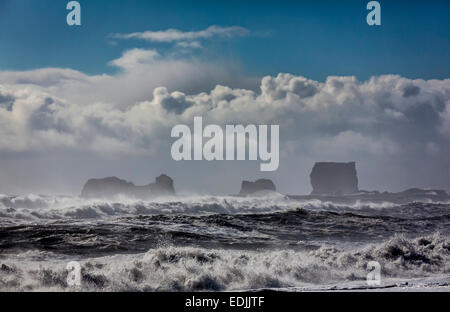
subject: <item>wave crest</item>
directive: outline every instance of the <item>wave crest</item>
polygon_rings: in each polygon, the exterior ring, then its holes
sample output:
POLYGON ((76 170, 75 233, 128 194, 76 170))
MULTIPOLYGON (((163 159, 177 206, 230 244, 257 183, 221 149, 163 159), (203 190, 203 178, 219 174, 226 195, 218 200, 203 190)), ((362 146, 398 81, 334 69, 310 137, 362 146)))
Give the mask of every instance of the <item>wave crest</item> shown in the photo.
MULTIPOLYGON (((367 275, 366 266, 369 261, 378 261, 382 267, 382 279, 387 281, 392 278, 401 278, 406 279, 447 274, 450 272, 450 242, 445 238, 437 234, 413 239, 396 236, 380 244, 370 245, 358 250, 345 250, 332 247, 322 247, 313 251, 274 250, 250 251, 163 246, 138 255, 120 255, 98 258, 80 259, 83 286, 79 290, 94 291, 192 291, 215 290, 222 291, 270 288, 313 287, 319 285, 338 285, 354 281, 364 284, 367 275)), ((65 266, 69 260, 55 259, 51 254, 40 252, 41 261, 17 261, 22 255, 11 255, 0 260, 0 290, 72 290, 66 283, 67 272, 65 266)), ((26 258, 30 259, 29 253, 26 258)))

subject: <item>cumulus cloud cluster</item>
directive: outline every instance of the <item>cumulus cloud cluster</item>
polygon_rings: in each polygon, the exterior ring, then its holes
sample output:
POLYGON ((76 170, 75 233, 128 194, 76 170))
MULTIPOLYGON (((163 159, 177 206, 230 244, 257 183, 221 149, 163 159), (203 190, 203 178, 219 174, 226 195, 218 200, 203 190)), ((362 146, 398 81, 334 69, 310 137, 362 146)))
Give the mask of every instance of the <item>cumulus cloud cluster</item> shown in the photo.
MULTIPOLYGON (((359 81, 354 77, 328 77, 324 83, 285 73, 261 78, 259 90, 216 85, 206 92, 188 93, 176 90, 178 71, 182 71, 185 78, 198 73, 204 80, 210 80, 209 64, 200 63, 194 66, 192 62, 162 59, 155 50, 133 49, 110 63, 122 70, 116 75, 87 75, 74 70, 53 68, 22 72, 0 72, 0 148, 1 152, 20 153, 35 151, 88 151, 101 154, 138 155, 170 160, 170 152, 162 147, 171 142, 170 129, 175 124, 192 124, 194 116, 203 116, 204 122, 219 124, 280 124, 281 173, 286 177, 302 161, 307 168, 315 160, 353 160, 370 162, 374 169, 386 163, 397 164, 397 176, 426 159, 433 159, 433 165, 442 170, 448 165, 450 130, 450 79, 440 80, 409 79, 396 75, 386 75, 373 77, 366 81, 359 81), (162 73, 163 77, 155 78, 155 72, 162 73)), ((362 174, 377 176, 376 169, 372 172, 362 170, 362 174)), ((231 74, 214 71, 216 76, 226 77, 231 74)), ((447 178, 442 174, 437 180, 443 183, 447 178)), ((428 181, 436 177, 430 174, 428 181)))

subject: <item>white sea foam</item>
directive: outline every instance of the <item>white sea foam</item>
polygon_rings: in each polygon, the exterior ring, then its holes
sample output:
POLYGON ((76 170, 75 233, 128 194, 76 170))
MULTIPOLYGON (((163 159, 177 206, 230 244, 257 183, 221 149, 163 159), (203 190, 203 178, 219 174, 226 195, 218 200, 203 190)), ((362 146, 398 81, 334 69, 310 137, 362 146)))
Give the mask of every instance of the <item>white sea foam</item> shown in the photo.
MULTIPOLYGON (((142 254, 128 255, 117 255, 97 258, 65 257, 42 251, 28 251, 23 253, 0 256, 0 290, 74 290, 67 286, 66 279, 67 275, 66 266, 69 261, 75 260, 81 262, 82 286, 75 290, 88 291, 162 291, 243 290, 267 288, 290 289, 328 289, 333 285, 364 284, 367 275, 366 266, 368 261, 375 260, 382 265, 382 281, 385 285, 394 279, 405 281, 414 278, 431 277, 437 279, 445 278, 450 272, 450 244, 448 239, 437 235, 412 239, 396 236, 389 240, 379 244, 372 244, 356 250, 339 249, 325 245, 313 251, 273 250, 248 251, 242 250, 208 249, 192 247, 161 246, 142 254)), ((442 287, 449 286, 442 283, 442 287)))
POLYGON ((317 200, 298 201, 277 193, 270 193, 263 196, 251 197, 219 196, 200 196, 194 195, 160 198, 153 200, 145 201, 122 197, 117 197, 110 200, 86 199, 76 196, 53 196, 31 195, 12 196, 0 195, 0 220, 16 220, 27 221, 77 219, 79 220, 102 219, 119 216, 166 214, 216 214, 269 213, 293 210, 300 208, 311 210, 340 210, 344 207, 348 209, 360 210, 364 208, 377 209, 389 208, 395 206, 391 203, 366 203, 358 202, 352 205, 343 205, 317 200))

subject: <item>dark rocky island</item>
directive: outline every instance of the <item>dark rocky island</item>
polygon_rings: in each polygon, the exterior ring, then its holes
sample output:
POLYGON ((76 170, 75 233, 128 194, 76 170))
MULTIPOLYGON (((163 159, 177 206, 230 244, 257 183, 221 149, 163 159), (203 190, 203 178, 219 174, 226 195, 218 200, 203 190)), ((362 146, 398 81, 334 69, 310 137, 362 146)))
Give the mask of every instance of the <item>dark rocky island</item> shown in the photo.
POLYGON ((303 200, 317 199, 324 201, 342 204, 354 204, 358 202, 364 203, 365 202, 386 202, 400 204, 404 204, 418 201, 441 202, 446 202, 450 200, 450 195, 443 190, 412 188, 401 192, 389 192, 369 191, 359 190, 358 185, 358 180, 355 162, 342 163, 330 162, 317 162, 314 166, 310 175, 313 190, 311 195, 303 195, 287 196, 292 199, 303 200))
POLYGON ((156 178, 155 183, 142 186, 136 186, 131 182, 115 177, 110 177, 99 179, 91 179, 86 182, 81 192, 81 196, 87 198, 108 198, 119 195, 123 195, 131 197, 144 199, 158 196, 171 195, 175 195, 175 192, 172 179, 166 175, 163 174, 156 178))
POLYGON ((290 195, 289 198, 299 200, 309 200, 318 199, 322 201, 343 204, 370 203, 384 203, 405 204, 413 202, 446 202, 450 201, 450 195, 444 190, 411 188, 407 190, 399 192, 359 191, 361 192, 351 194, 338 196, 334 195, 290 195))
POLYGON ((248 181, 243 181, 241 187, 241 189, 239 195, 247 195, 262 191, 276 191, 276 189, 275 185, 271 180, 267 179, 259 179, 254 182, 248 181))
POLYGON ((357 193, 358 191, 358 180, 355 162, 342 163, 332 162, 317 162, 314 166, 310 175, 310 179, 313 190, 311 195, 343 195, 357 193))

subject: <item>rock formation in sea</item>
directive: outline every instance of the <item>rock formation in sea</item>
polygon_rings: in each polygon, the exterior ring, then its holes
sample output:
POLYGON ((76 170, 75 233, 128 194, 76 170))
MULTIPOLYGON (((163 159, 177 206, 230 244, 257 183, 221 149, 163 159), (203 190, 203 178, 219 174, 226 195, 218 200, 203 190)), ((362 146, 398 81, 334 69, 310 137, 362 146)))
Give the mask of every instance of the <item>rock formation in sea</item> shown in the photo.
POLYGON ((248 195, 256 192, 263 191, 276 191, 276 189, 275 185, 271 180, 267 179, 259 179, 254 182, 248 181, 243 181, 241 187, 241 189, 239 195, 248 195))
POLYGON ((94 197, 97 198, 108 198, 113 196, 122 195, 138 198, 142 198, 142 199, 165 195, 175 195, 175 190, 173 184, 173 179, 164 174, 156 178, 155 182, 144 186, 136 186, 131 182, 115 177, 110 177, 98 179, 89 179, 85 184, 80 195, 83 197, 90 198, 94 197))
POLYGON ((299 195, 290 195, 289 198, 299 200, 305 200, 318 199, 323 201, 346 205, 352 205, 358 203, 386 203, 386 202, 398 204, 407 204, 415 202, 446 203, 450 201, 450 195, 445 190, 433 189, 425 189, 413 188, 400 192, 390 192, 368 191, 364 191, 360 190, 359 192, 341 196, 325 194, 299 195))
POLYGON ((358 192, 358 181, 355 162, 342 163, 334 162, 316 162, 311 172, 310 177, 311 184, 313 188, 312 195, 344 195, 358 192))
POLYGON ((384 192, 380 194, 383 197, 388 199, 393 198, 398 200, 411 201, 409 202, 418 201, 423 201, 427 200, 434 201, 440 201, 445 202, 449 200, 450 198, 448 194, 445 190, 433 189, 429 189, 411 188, 402 192, 394 193, 384 192))

